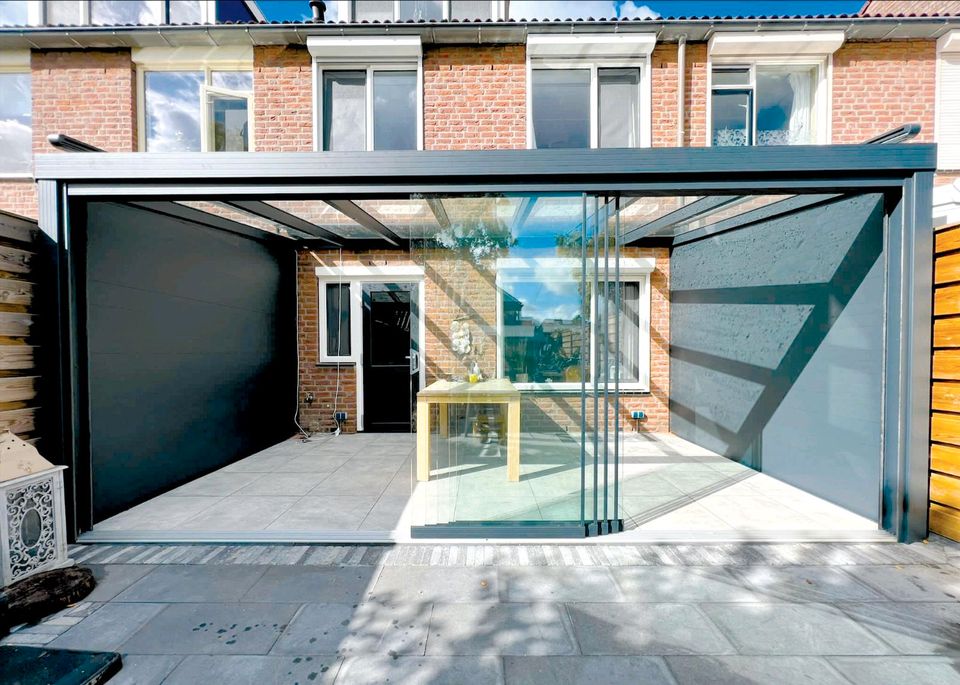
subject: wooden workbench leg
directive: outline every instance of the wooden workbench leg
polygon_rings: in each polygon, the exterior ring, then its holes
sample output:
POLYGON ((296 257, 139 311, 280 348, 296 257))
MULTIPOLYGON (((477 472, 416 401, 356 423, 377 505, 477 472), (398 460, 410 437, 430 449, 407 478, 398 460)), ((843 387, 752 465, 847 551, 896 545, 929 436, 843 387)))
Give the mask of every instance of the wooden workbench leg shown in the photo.
POLYGON ((520 400, 508 402, 507 450, 508 474, 508 480, 514 482, 519 481, 520 477, 520 400))
POLYGON ((439 435, 444 438, 448 437, 449 431, 449 427, 448 404, 442 402, 438 403, 439 415, 439 435))
POLYGON ((430 406, 428 402, 422 400, 418 400, 417 405, 417 481, 428 481, 430 470, 430 434, 431 430, 430 421, 430 406))

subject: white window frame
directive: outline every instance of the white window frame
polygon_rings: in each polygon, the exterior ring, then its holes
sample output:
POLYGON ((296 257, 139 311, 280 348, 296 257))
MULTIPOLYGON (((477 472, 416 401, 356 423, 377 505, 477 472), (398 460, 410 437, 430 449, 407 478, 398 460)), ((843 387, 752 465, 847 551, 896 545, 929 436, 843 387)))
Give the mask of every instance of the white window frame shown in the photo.
POLYGON ((832 68, 832 55, 818 59, 806 56, 790 57, 777 56, 773 57, 747 58, 731 56, 708 57, 707 68, 707 88, 708 100, 706 110, 706 146, 712 146, 712 123, 713 73, 715 67, 735 67, 749 69, 750 85, 736 86, 718 86, 720 90, 739 90, 750 88, 753 93, 753 107, 751 124, 752 146, 756 146, 757 100, 756 71, 758 66, 770 67, 807 66, 816 68, 816 82, 812 112, 815 125, 815 136, 813 144, 830 144, 830 119, 829 74, 832 68))
POLYGON ((253 91, 235 91, 213 86, 212 72, 247 72, 254 73, 252 48, 243 46, 231 46, 227 48, 197 48, 191 47, 171 48, 142 48, 133 50, 133 60, 136 65, 137 91, 138 149, 142 152, 147 152, 145 73, 150 72, 170 72, 191 71, 204 73, 204 82, 200 90, 201 133, 201 152, 209 152, 211 141, 210 131, 212 122, 209 118, 209 106, 207 102, 207 93, 247 99, 248 129, 248 152, 255 151, 256 140, 253 91))
POLYGON ((943 75, 943 62, 947 59, 951 58, 955 60, 960 58, 960 30, 952 30, 939 38, 937 42, 937 51, 936 68, 934 141, 938 144, 937 159, 937 170, 954 170, 960 167, 960 142, 954 142, 944 143, 943 138, 944 121, 951 117, 957 117, 960 113, 944 111, 942 79, 943 75))
POLYGON ((319 308, 318 325, 318 363, 323 364, 354 364, 356 380, 356 408, 357 430, 363 431, 364 382, 363 367, 362 290, 365 283, 417 284, 419 314, 418 318, 419 368, 418 374, 421 390, 426 385, 426 345, 425 272, 423 267, 412 265, 396 265, 378 266, 352 265, 341 266, 316 267, 315 272, 318 284, 318 304, 319 308), (326 353, 326 288, 327 284, 350 284, 350 334, 351 354, 347 356, 331 356, 326 353))
MULTIPOLYGON (((0 73, 9 74, 27 74, 31 80, 31 95, 33 90, 32 76, 30 64, 31 57, 30 50, 6 50, 0 52, 0 73)), ((21 173, 11 172, 0 173, 0 179, 32 179, 34 175, 30 172, 21 173)), ((33 128, 33 120, 31 116, 31 132, 33 128)))
POLYGON ((374 115, 373 78, 375 72, 392 71, 416 71, 416 150, 423 150, 423 83, 421 58, 417 62, 401 63, 388 62, 378 63, 364 63, 324 64, 314 61, 315 100, 314 115, 314 151, 323 151, 323 113, 324 109, 323 94, 323 71, 365 71, 365 151, 374 151, 374 115))
MULTIPOLYGON (((40 2, 30 0, 31 24, 43 25, 47 24, 47 0, 40 2)), ((216 24, 216 0, 200 0, 200 24, 216 24)), ((91 8, 92 0, 74 0, 80 7, 80 25, 91 25, 92 17, 91 8)), ((144 0, 159 7, 160 25, 166 25, 170 24, 169 6, 166 0, 144 0)))
MULTIPOLYGON (((651 300, 650 276, 655 268, 655 259, 621 257, 619 261, 620 271, 619 281, 614 280, 617 260, 612 258, 598 266, 600 283, 638 283, 640 327, 638 338, 638 382, 620 382, 619 388, 622 393, 650 393, 651 353, 650 334, 651 300), (609 268, 609 280, 604 278, 609 268)), ((502 258, 497 260, 496 272, 497 302, 496 320, 497 330, 497 377, 502 378, 506 377, 504 356, 503 287, 505 280, 512 282, 542 282, 545 273, 554 270, 566 280, 570 278, 579 279, 580 260, 573 258, 502 258)), ((526 382, 514 382, 514 386, 520 391, 545 392, 580 392, 581 382, 561 382, 548 383, 526 382)), ((590 304, 590 378, 597 368, 596 352, 597 292, 592 292, 590 304)), ((588 267, 587 281, 592 283, 592 262, 588 267)))
MULTIPOLYGON (((491 9, 491 17, 493 20, 506 19, 507 0, 489 0, 489 4, 491 9)), ((338 16, 344 18, 349 17, 348 21, 356 21, 353 10, 354 6, 353 0, 336 0, 338 9, 338 16)), ((442 20, 449 20, 451 16, 451 0, 443 0, 442 9, 442 20)), ((400 14, 400 5, 402 0, 394 0, 394 4, 393 21, 397 21, 400 14)))

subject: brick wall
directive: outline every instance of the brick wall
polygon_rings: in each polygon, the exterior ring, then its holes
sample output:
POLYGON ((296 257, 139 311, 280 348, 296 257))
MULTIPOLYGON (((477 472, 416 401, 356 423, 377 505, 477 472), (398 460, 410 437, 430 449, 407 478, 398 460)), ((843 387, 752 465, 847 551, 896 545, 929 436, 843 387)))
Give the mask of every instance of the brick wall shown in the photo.
POLYGON ((651 138, 653 147, 677 147, 678 114, 677 109, 678 60, 678 49, 676 44, 663 44, 656 47, 651 56, 651 138))
POLYGON ((686 47, 685 114, 684 118, 685 128, 685 146, 694 147, 701 147, 706 145, 707 127, 707 108, 709 104, 709 98, 707 88, 707 43, 690 43, 686 47))
POLYGON ((311 58, 305 46, 289 46, 254 47, 254 147, 255 151, 286 152, 309 151, 313 149, 313 92, 311 58))
POLYGON ((442 47, 425 49, 423 61, 424 100, 424 149, 521 149, 526 147, 525 48, 521 45, 488 47, 442 47))
POLYGON ((936 75, 936 43, 931 41, 846 42, 834 55, 832 93, 832 143, 837 144, 857 143, 906 123, 920 123, 923 128, 916 142, 932 142, 934 138, 934 111, 936 75))
POLYGON ((35 219, 38 218, 37 195, 36 184, 32 178, 21 180, 0 182, 0 210, 35 219))

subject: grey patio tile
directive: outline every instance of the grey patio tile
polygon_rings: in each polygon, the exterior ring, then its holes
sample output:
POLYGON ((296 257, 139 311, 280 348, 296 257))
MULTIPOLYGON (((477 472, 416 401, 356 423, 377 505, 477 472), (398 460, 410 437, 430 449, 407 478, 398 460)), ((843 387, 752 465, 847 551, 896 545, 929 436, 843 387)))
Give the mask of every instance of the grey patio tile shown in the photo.
POLYGON ((718 567, 625 566, 612 568, 611 573, 628 601, 635 602, 741 602, 758 601, 758 597, 739 579, 725 569, 718 567))
POLYGON ((360 602, 374 583, 378 569, 374 567, 354 567, 334 568, 300 566, 270 567, 245 595, 244 602, 292 602, 303 603, 307 602, 352 604, 360 602))
POLYGON ((763 597, 770 601, 778 599, 801 602, 869 601, 882 600, 883 596, 837 568, 818 566, 782 566, 780 567, 756 567, 738 570, 738 574, 763 597))
POLYGON ((96 611, 52 642, 51 647, 70 649, 98 651, 117 651, 122 644, 162 611, 166 605, 162 604, 136 603, 120 603, 114 602, 102 606, 96 611))
POLYGON ((84 598, 84 601, 93 601, 102 602, 112 600, 121 592, 150 572, 154 567, 150 565, 108 564, 91 564, 86 566, 92 570, 97 585, 92 592, 84 598))
POLYGON ((566 618, 560 605, 541 603, 536 604, 446 603, 434 605, 426 651, 428 655, 546 655, 575 653, 575 646, 568 631, 566 618))
POLYGON ((277 466, 274 472, 281 473, 317 473, 332 474, 351 458, 347 455, 341 454, 328 454, 316 452, 294 457, 284 463, 277 466))
POLYGON ((633 604, 571 604, 567 607, 582 653, 596 655, 659 655, 682 654, 721 654, 734 652, 729 643, 717 630, 694 606, 686 604, 651 604, 640 606, 633 604))
POLYGON ((248 566, 175 565, 156 566, 152 572, 132 585, 117 597, 117 601, 126 602, 223 602, 239 601, 244 594, 264 573, 265 567, 248 566))
POLYGON ((216 471, 192 481, 168 492, 166 496, 217 496, 224 497, 232 494, 259 477, 256 473, 216 471))
POLYGON ((356 530, 370 511, 376 502, 376 495, 348 496, 331 495, 325 497, 320 491, 325 487, 322 481, 312 492, 317 494, 303 497, 292 505, 269 525, 268 530, 356 530))
POLYGON ((177 526, 177 530, 210 530, 214 531, 233 530, 263 530, 297 501, 297 497, 234 496, 223 499, 204 511, 177 526))
POLYGON ((933 654, 946 655, 960 654, 960 603, 933 603, 875 602, 856 604, 842 604, 838 606, 859 624, 880 637, 901 653, 923 655, 933 654))
POLYGON ((567 602, 611 602, 622 601, 623 597, 612 576, 610 570, 604 568, 584 567, 552 568, 542 567, 505 567, 498 570, 501 597, 507 602, 527 602, 544 601, 567 602))
POLYGON ((279 468, 294 458, 290 452, 270 452, 268 451, 260 453, 225 466, 221 471, 226 472, 263 473, 270 473, 274 472, 279 468))
POLYGON ((950 565, 927 566, 923 565, 891 565, 886 566, 851 566, 846 569, 852 576, 876 589, 891 600, 924 602, 929 601, 944 602, 960 600, 960 570, 950 565))
POLYGON ((960 685, 960 659, 944 657, 914 657, 898 656, 896 657, 833 657, 828 660, 854 685, 904 685, 905 683, 947 685, 960 685))
POLYGON ((316 496, 321 496, 327 494, 335 494, 339 496, 353 495, 358 496, 379 497, 396 474, 399 465, 389 470, 364 470, 347 466, 342 467, 327 477, 310 492, 316 496))
POLYGON ((496 569, 491 568, 437 567, 392 567, 383 567, 369 597, 384 604, 395 604, 433 602, 461 602, 498 601, 498 579, 496 569))
POLYGON ((120 672, 109 680, 110 685, 160 685, 181 661, 183 657, 179 655, 133 655, 123 654, 122 659, 122 668, 120 672))
POLYGON ((745 683, 776 683, 780 685, 844 685, 848 682, 833 670, 823 658, 788 656, 673 656, 665 658, 679 685, 699 685, 703 683, 714 685, 741 685, 745 683))
POLYGON ((125 652, 140 654, 267 654, 298 608, 295 604, 182 603, 169 605, 149 621, 122 646, 125 652))
POLYGON ((505 682, 509 685, 579 685, 589 683, 608 685, 634 685, 640 683, 647 685, 672 685, 674 681, 667 669, 663 659, 658 657, 606 656, 552 656, 548 657, 504 657, 505 682))
POLYGON ((394 496, 385 495, 380 498, 363 519, 360 525, 359 530, 375 530, 392 531, 398 526, 404 513, 410 505, 410 495, 394 496))
POLYGON ((336 657, 298 656, 285 656, 281 657, 248 655, 222 656, 204 656, 196 655, 186 657, 164 682, 164 685, 189 685, 229 683, 229 685, 301 685, 328 685, 334 682, 341 663, 336 657))
POLYGON ((328 476, 323 473, 266 473, 238 491, 238 495, 291 496, 300 496, 305 495, 328 476))
POLYGON ((428 603, 388 607, 376 602, 366 602, 358 605, 340 604, 305 604, 291 622, 270 653, 295 655, 312 654, 337 654, 344 656, 414 654, 423 656, 432 606, 428 603))
POLYGON ((859 626, 835 607, 823 604, 797 604, 745 603, 741 604, 704 604, 701 609, 723 630, 741 654, 770 655, 862 655, 891 653, 890 648, 859 626))
POLYGON ((171 529, 222 500, 219 496, 182 496, 174 497, 167 494, 154 498, 94 525, 95 531, 110 530, 160 530, 171 529))
POLYGON ((362 657, 346 659, 339 672, 337 682, 347 685, 379 685, 383 683, 400 683, 407 685, 497 685, 504 683, 499 658, 490 656, 458 657, 445 657, 441 656, 423 657, 400 656, 396 657, 362 657))

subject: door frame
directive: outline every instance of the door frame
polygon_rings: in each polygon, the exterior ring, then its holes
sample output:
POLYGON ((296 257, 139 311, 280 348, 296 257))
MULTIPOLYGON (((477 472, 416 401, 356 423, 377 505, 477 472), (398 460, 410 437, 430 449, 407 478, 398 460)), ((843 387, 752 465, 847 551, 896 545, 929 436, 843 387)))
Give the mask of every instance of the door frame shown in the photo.
POLYGON ((364 430, 363 421, 364 392, 363 365, 362 287, 364 283, 392 283, 417 285, 417 304, 418 310, 417 337, 420 360, 419 376, 420 388, 425 387, 426 350, 425 339, 426 332, 425 291, 425 271, 421 265, 387 265, 381 266, 359 265, 316 267, 315 273, 318 279, 318 302, 319 308, 318 347, 326 329, 325 313, 324 286, 330 283, 346 283, 350 285, 351 355, 339 361, 354 364, 356 379, 356 420, 358 433, 364 430))

